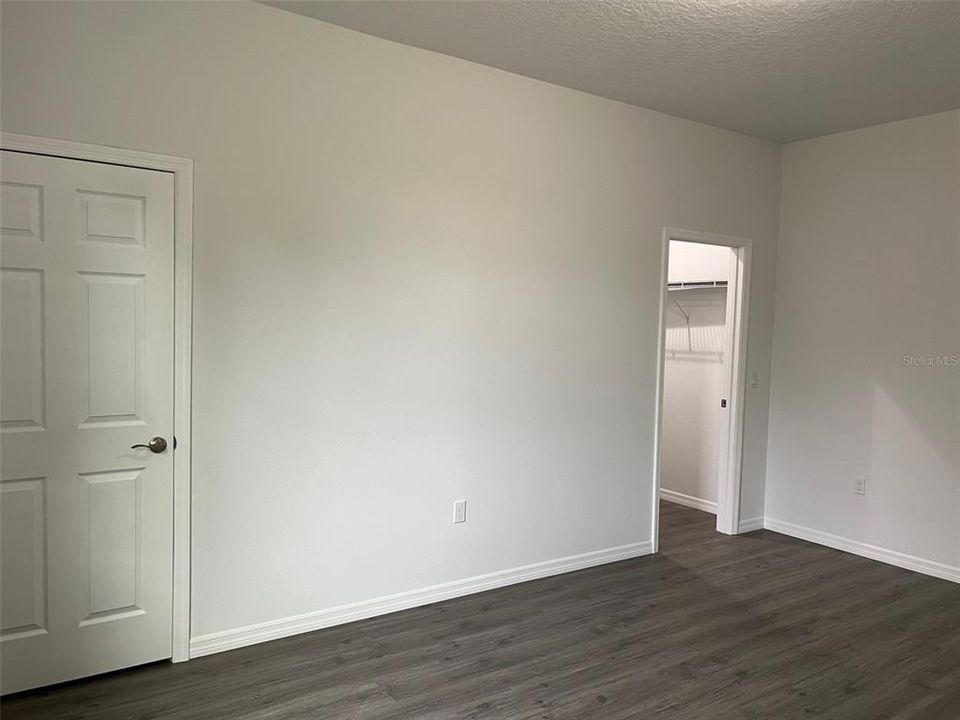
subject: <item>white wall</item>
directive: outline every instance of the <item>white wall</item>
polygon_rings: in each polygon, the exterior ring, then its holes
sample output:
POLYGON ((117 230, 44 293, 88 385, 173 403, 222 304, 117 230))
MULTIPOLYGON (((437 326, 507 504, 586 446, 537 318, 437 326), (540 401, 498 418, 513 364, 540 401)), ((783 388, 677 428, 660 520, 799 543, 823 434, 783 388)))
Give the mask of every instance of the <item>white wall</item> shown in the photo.
POLYGON ((731 248, 683 241, 671 241, 668 271, 668 282, 700 282, 722 280, 727 280, 729 275, 731 256, 733 252, 731 248))
POLYGON ((960 110, 787 145, 784 151, 782 208, 776 303, 776 324, 766 506, 768 518, 960 569, 960 369, 956 364, 913 367, 910 358, 960 355, 960 110), (867 477, 866 496, 853 494, 855 476, 867 477))
POLYGON ((661 236, 664 225, 747 236, 756 241, 748 365, 764 379, 747 403, 744 517, 761 513, 765 462, 766 409, 779 183, 778 146, 363 35, 252 3, 6 3, 2 6, 2 127, 14 131, 186 156, 196 160, 193 563, 193 633, 199 636, 504 569, 611 547, 649 543, 661 236), (468 523, 452 525, 453 501, 469 500, 468 523))

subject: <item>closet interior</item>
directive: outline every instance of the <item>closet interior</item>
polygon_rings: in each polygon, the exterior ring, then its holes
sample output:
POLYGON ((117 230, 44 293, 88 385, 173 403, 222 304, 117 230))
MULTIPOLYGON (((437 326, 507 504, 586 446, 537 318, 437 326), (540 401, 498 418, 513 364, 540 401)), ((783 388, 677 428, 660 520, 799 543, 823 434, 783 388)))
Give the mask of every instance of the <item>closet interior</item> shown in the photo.
POLYGON ((661 458, 661 499, 716 514, 721 449, 728 413, 723 401, 728 390, 725 378, 729 371, 727 354, 728 322, 728 284, 734 253, 731 248, 691 242, 670 241, 664 361, 664 383, 661 458))

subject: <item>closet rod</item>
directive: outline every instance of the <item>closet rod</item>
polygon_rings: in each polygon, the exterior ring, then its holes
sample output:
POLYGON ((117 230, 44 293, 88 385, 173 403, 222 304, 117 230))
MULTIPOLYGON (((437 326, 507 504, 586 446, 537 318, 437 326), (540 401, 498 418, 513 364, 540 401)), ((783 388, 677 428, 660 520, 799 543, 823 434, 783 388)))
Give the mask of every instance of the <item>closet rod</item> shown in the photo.
POLYGON ((723 288, 727 287, 728 283, 727 281, 703 281, 701 282, 674 282, 668 283, 668 290, 682 290, 693 289, 716 288, 723 288))

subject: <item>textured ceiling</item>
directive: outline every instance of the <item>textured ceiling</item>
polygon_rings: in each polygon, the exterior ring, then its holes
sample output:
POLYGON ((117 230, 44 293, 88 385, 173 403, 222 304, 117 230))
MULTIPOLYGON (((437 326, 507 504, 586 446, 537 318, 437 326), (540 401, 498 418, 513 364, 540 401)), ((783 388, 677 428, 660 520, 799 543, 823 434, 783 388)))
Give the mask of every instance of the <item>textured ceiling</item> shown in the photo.
POLYGON ((394 41, 447 54, 617 100, 771 140, 786 142, 960 107, 960 0, 658 0, 563 1, 559 0, 309 0, 268 2, 267 4, 394 41))

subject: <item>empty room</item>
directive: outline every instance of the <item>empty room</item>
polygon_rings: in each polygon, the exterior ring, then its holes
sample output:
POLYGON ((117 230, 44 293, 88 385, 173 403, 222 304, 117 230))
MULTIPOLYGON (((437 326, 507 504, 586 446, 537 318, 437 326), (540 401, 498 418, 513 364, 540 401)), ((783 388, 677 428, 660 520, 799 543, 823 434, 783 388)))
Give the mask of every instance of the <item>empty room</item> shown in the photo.
POLYGON ((793 720, 957 720, 960 716, 960 0, 572 0, 57 1, 0 0, 0 715, 6 720, 793 720))

